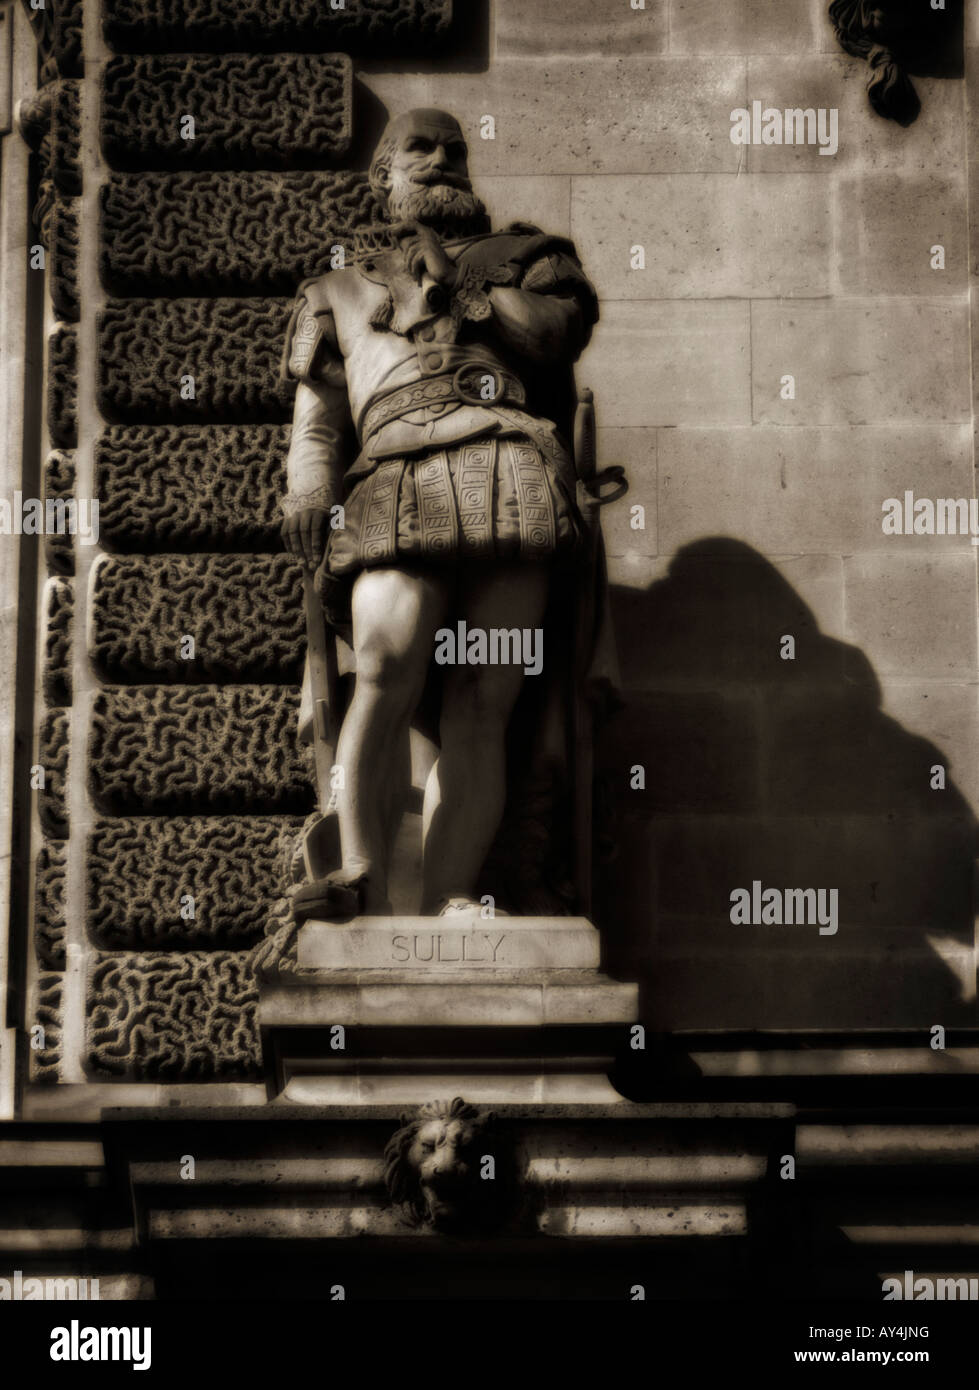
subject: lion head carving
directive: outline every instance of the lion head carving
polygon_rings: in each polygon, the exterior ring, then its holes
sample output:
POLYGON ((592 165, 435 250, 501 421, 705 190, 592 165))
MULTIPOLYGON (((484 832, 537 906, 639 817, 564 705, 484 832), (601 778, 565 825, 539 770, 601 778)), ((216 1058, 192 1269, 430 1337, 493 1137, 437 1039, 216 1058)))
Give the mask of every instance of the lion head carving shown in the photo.
POLYGON ((385 1180, 392 1202, 400 1206, 410 1224, 458 1234, 485 1230, 502 1222, 510 1194, 510 1164, 493 1130, 494 1116, 457 1097, 450 1101, 434 1101, 421 1106, 413 1117, 403 1115, 401 1126, 384 1147, 385 1180))

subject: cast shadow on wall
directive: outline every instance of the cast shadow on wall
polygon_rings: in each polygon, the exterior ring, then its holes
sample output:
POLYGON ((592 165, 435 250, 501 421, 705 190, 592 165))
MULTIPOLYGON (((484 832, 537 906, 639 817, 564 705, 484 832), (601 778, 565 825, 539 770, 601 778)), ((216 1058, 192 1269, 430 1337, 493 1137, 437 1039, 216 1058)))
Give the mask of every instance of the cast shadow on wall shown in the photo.
POLYGON ((979 845, 977 819, 955 784, 942 751, 882 712, 880 684, 862 651, 822 634, 811 610, 774 566, 746 543, 715 537, 686 546, 674 557, 666 577, 643 590, 613 587, 611 595, 625 704, 601 735, 596 758, 606 786, 615 788, 608 858, 598 868, 595 915, 603 929, 607 966, 613 976, 641 981, 641 1017, 655 1029, 883 1029, 976 1023, 973 867, 979 845), (838 889, 838 930, 821 934, 818 925, 732 925, 732 890, 770 887, 838 889), (794 637, 795 659, 783 660, 784 637, 794 637))

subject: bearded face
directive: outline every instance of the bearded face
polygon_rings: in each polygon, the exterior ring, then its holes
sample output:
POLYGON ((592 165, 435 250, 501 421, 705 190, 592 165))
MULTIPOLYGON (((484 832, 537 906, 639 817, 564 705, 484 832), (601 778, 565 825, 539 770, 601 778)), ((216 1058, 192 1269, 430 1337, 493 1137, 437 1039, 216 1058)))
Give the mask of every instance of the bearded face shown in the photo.
POLYGON ((466 144, 458 123, 445 113, 421 110, 411 112, 392 123, 385 135, 372 172, 372 183, 386 201, 389 218, 393 221, 416 221, 432 227, 445 239, 475 234, 490 228, 485 206, 473 193, 468 171, 466 144))

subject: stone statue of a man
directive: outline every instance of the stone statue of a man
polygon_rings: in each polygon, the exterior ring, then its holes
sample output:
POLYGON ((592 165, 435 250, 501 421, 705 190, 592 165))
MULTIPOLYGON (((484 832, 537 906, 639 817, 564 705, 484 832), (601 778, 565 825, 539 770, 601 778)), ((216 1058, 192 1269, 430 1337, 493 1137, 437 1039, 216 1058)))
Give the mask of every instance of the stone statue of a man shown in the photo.
POLYGON ((388 220, 360 236, 349 265, 302 284, 290 327, 283 365, 297 385, 282 530, 286 547, 316 573, 316 591, 330 623, 348 636, 356 661, 355 687, 336 745, 341 864, 295 895, 294 917, 333 920, 388 912, 388 869, 408 761, 409 728, 433 674, 441 679, 437 757, 425 790, 422 912, 432 914, 469 908, 504 809, 506 728, 525 677, 523 656, 503 664, 434 664, 438 630, 465 622, 467 631, 540 630, 556 576, 582 546, 585 527, 576 499, 576 473, 568 442, 570 368, 585 346, 597 316, 596 298, 570 243, 520 223, 495 233, 468 177, 466 142, 456 119, 439 110, 414 110, 390 122, 377 148, 368 178, 388 220), (343 526, 330 525, 339 503, 343 526))

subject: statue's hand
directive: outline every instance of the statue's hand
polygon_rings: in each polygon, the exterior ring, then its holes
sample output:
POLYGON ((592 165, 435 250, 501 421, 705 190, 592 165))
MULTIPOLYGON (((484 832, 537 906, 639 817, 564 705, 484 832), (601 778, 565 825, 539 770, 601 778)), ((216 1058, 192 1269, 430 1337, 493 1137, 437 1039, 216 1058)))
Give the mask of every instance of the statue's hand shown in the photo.
POLYGON ((329 511, 319 507, 312 507, 296 511, 285 519, 281 527, 281 534, 286 550, 302 560, 312 570, 316 570, 323 558, 329 526, 329 511))
POLYGON ((445 252, 437 235, 431 228, 421 223, 404 223, 398 230, 401 246, 409 271, 420 284, 426 274, 449 292, 455 288, 458 278, 458 268, 445 252))

